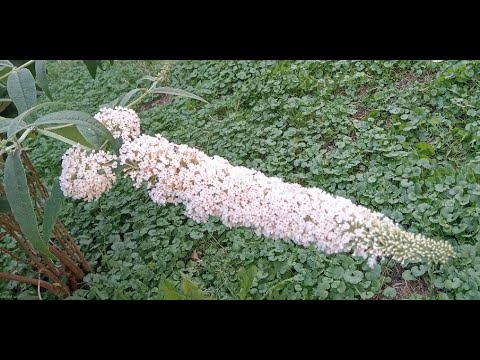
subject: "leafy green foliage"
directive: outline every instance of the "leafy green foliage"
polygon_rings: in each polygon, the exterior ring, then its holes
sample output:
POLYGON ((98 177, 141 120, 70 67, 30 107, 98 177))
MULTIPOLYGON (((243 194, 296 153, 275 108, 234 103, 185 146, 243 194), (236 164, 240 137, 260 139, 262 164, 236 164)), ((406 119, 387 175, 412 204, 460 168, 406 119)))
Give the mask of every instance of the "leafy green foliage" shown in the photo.
POLYGON ((242 269, 239 273, 240 281, 240 288, 238 296, 240 300, 245 300, 253 284, 257 271, 257 269, 255 265, 253 265, 249 267, 251 268, 246 269, 242 269))
POLYGON ((394 298, 397 294, 396 290, 395 289, 391 287, 388 287, 384 289, 383 294, 385 297, 390 298, 394 298))
POLYGON ((161 299, 166 300, 207 300, 209 299, 202 291, 199 287, 186 276, 184 276, 180 284, 180 289, 177 289, 173 283, 166 279, 162 279, 159 286, 160 293, 162 294, 161 299))
MULTIPOLYGON (((439 63, 426 61, 177 61, 173 69, 171 86, 192 92, 207 100, 207 104, 180 97, 140 113, 143 133, 159 133, 173 141, 197 147, 211 155, 220 155, 235 164, 245 166, 307 186, 316 186, 388 215, 409 231, 448 241, 454 245, 459 257, 447 265, 437 267, 412 264, 403 269, 403 280, 426 282, 430 299, 480 299, 480 155, 479 87, 480 63, 476 61, 446 61, 439 63)), ((90 260, 99 264, 97 272, 86 277, 86 284, 74 296, 90 299, 157 299, 161 297, 160 280, 167 277, 177 288, 186 275, 209 296, 220 299, 240 298, 240 270, 255 266, 257 270, 245 298, 260 299, 354 299, 391 298, 393 293, 381 279, 386 263, 370 269, 364 261, 345 254, 327 255, 310 248, 301 248, 290 243, 257 237, 251 229, 227 229, 216 218, 200 225, 185 217, 181 206, 157 206, 149 201, 145 189, 135 190, 127 180, 121 179, 110 192, 94 203, 66 202, 62 217, 90 260), (201 255, 201 262, 190 259, 193 249, 201 255)), ((163 62, 117 61, 108 72, 99 72, 93 81, 82 62, 48 62, 50 89, 56 100, 67 102, 70 108, 93 115, 100 105, 122 96, 137 86, 137 78, 159 72, 163 62)), ((66 146, 40 137, 35 141, 32 157, 46 180, 51 182, 58 174, 60 157, 66 146)), ((25 287, 0 284, 0 297, 12 297, 25 291, 25 287)), ((153 95, 142 100, 139 107, 159 99, 153 95)), ((0 264, 11 269, 11 263, 0 264)))

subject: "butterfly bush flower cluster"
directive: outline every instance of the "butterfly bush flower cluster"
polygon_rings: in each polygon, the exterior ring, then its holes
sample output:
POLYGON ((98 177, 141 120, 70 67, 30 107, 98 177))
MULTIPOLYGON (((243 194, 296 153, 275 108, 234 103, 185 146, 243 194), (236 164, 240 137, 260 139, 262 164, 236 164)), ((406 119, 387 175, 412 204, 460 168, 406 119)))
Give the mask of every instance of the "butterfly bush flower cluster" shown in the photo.
POLYGON ((118 106, 113 109, 111 108, 103 108, 93 117, 105 126, 112 134, 114 138, 121 138, 125 142, 131 141, 140 135, 140 120, 137 114, 131 109, 118 106))
POLYGON ((104 151, 87 151, 76 146, 67 150, 62 159, 62 172, 60 178, 60 186, 62 191, 66 197, 85 200, 89 202, 98 199, 101 195, 112 187, 116 179, 114 171, 118 164, 117 157, 104 151))
POLYGON ((279 178, 266 176, 260 172, 240 166, 234 166, 219 156, 210 157, 198 150, 184 145, 177 145, 160 136, 142 135, 133 141, 123 145, 120 151, 120 161, 126 173, 133 181, 136 188, 146 181, 151 200, 158 204, 185 203, 187 216, 199 222, 206 222, 210 216, 218 216, 227 227, 250 227, 256 230, 257 235, 263 235, 274 239, 291 240, 300 245, 307 246, 311 245, 327 253, 349 252, 368 259, 369 266, 373 266, 379 258, 390 257, 399 262, 418 261, 445 262, 455 254, 449 243, 436 241, 417 234, 408 233, 382 214, 354 204, 350 200, 329 194, 317 188, 305 188, 298 184, 286 183, 279 178))
MULTIPOLYGON (((267 177, 263 173, 240 166, 233 166, 226 160, 217 156, 210 157, 201 151, 186 145, 177 145, 158 135, 154 136, 140 135, 139 119, 133 110, 117 107, 113 109, 103 109, 94 117, 112 131, 114 137, 123 139, 119 160, 125 175, 133 180, 133 184, 137 189, 146 183, 151 200, 158 204, 185 204, 187 216, 198 222, 206 222, 210 216, 218 216, 226 227, 252 227, 256 233, 273 239, 290 240, 302 246, 312 246, 327 253, 353 252, 354 255, 366 258, 370 266, 374 266, 378 259, 390 257, 399 262, 412 261, 446 262, 455 255, 453 248, 446 242, 437 241, 418 234, 408 233, 384 215, 353 203, 347 199, 329 194, 318 188, 305 188, 298 184, 288 183, 277 177, 267 177)), ((88 154, 76 148, 72 148, 63 156, 61 184, 66 196, 89 201, 97 198, 111 187, 116 178, 112 171, 117 165, 116 157, 101 151, 88 154)))
MULTIPOLYGON (((75 199, 90 201, 98 199, 101 195, 112 187, 116 179, 116 176, 113 170, 118 166, 118 158, 114 155, 104 151, 90 151, 82 150, 78 147, 72 147, 62 156, 62 172, 60 178, 60 182, 61 188, 65 196, 75 199)), ((140 120, 137 114, 131 109, 120 107, 114 109, 108 108, 103 108, 93 117, 108 129, 116 139, 122 139, 123 142, 128 142, 139 136, 140 132, 140 120)))

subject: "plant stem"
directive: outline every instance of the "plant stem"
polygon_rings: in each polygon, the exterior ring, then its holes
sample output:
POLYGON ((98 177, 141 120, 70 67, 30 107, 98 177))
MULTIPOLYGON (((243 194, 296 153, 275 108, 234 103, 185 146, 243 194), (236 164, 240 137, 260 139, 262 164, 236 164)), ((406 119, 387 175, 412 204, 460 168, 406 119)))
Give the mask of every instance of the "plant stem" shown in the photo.
POLYGON ((14 258, 18 261, 23 263, 27 265, 28 266, 34 267, 34 265, 33 263, 23 259, 6 249, 1 247, 0 248, 0 252, 2 252, 9 255, 14 258))
POLYGON ((61 125, 52 127, 47 127, 43 129, 47 130, 53 130, 60 129, 68 127, 75 126, 75 124, 63 124, 65 125, 61 125))
POLYGON ((100 148, 100 150, 103 150, 109 142, 109 140, 106 140, 102 145, 100 148))
POLYGON ((149 90, 147 89, 142 89, 145 90, 145 93, 143 94, 135 100, 128 105, 126 107, 132 108, 131 107, 136 104, 140 101, 144 99, 146 96, 150 94, 149 90))
POLYGON ((28 135, 33 129, 31 128, 27 128, 21 136, 17 141, 18 144, 22 144, 21 143, 28 135))
POLYGON ((13 274, 2 272, 0 272, 0 280, 10 280, 29 284, 33 285, 37 285, 46 289, 57 295, 61 292, 61 288, 55 286, 45 281, 21 276, 13 274))

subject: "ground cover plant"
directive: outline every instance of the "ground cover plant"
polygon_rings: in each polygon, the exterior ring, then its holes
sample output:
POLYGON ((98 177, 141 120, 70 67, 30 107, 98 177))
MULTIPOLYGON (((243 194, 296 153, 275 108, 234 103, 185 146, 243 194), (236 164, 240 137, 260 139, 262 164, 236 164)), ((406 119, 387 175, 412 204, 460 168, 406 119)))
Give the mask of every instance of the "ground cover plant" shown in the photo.
MULTIPOLYGON (((248 228, 228 229, 217 218, 200 225, 185 217, 180 206, 170 205, 159 207, 150 202, 144 189, 135 189, 125 180, 118 181, 111 190, 95 202, 68 201, 60 217, 79 243, 88 260, 97 265, 96 272, 86 276, 84 285, 71 297, 90 299, 143 299, 204 297, 222 299, 382 299, 386 298, 479 299, 479 179, 480 173, 478 107, 479 64, 470 61, 177 61, 172 66, 169 80, 172 86, 190 91, 207 100, 209 105, 188 99, 152 94, 141 99, 134 107, 142 119, 142 132, 151 135, 158 133, 172 141, 198 148, 211 156, 220 155, 235 165, 241 165, 306 186, 315 186, 391 217, 408 231, 447 241, 454 246, 458 257, 445 265, 408 264, 402 266, 386 260, 371 269, 364 259, 341 254, 327 255, 310 248, 300 248, 289 242, 266 240, 248 228)), ((53 62, 48 65, 51 94, 74 109, 94 115, 100 106, 136 87, 140 77, 159 73, 163 62, 118 61, 106 72, 97 73, 94 81, 82 62, 53 62)), ((67 146, 37 138, 31 156, 46 183, 59 174, 61 156, 67 146)), ((12 282, 0 282, 1 298, 20 298, 35 294, 35 289, 12 282)), ((20 267, 19 263, 1 258, 0 267, 9 270, 20 267)))

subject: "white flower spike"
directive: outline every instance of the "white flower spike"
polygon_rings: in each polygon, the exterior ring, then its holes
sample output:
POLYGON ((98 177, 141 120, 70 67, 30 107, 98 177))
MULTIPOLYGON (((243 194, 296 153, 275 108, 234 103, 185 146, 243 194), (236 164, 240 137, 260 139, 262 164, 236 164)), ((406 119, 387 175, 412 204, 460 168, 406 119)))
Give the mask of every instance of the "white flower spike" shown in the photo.
POLYGON ((378 258, 391 257, 398 262, 414 261, 445 262, 455 255, 453 248, 446 242, 436 241, 417 234, 408 233, 382 214, 354 204, 350 200, 329 194, 318 188, 305 188, 297 184, 284 183, 280 178, 268 177, 260 172, 243 167, 234 166, 219 156, 210 157, 198 150, 184 145, 177 145, 158 135, 154 136, 142 135, 131 142, 124 143, 120 150, 120 160, 125 172, 134 182, 136 188, 146 181, 150 198, 157 204, 180 203, 186 204, 186 215, 199 222, 206 222, 210 216, 218 216, 227 227, 253 227, 257 233, 274 239, 291 240, 302 246, 314 245, 317 249, 330 253, 349 252, 368 259, 368 265, 374 266, 378 258))

